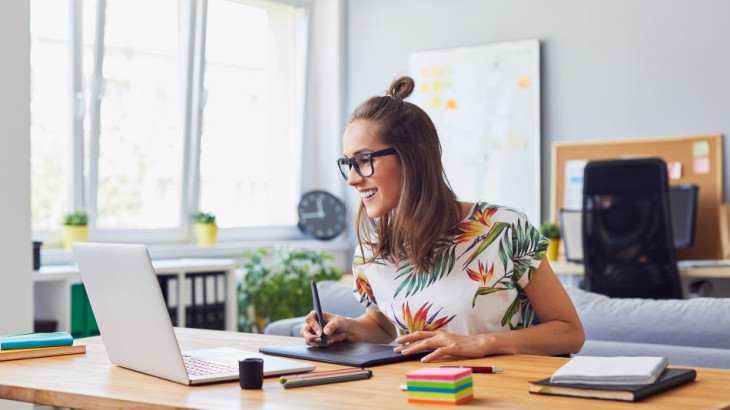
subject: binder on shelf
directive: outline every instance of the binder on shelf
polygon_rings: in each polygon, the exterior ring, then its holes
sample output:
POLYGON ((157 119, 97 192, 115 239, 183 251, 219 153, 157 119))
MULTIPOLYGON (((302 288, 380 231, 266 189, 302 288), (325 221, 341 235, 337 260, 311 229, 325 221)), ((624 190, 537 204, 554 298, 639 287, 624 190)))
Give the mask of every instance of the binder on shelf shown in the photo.
POLYGON ((225 308, 226 288, 226 278, 224 272, 223 272, 216 275, 216 321, 217 325, 216 329, 221 330, 225 330, 226 324, 226 312, 225 308))
POLYGON ((71 316, 70 333, 74 338, 94 336, 99 335, 99 330, 83 283, 71 284, 71 316))
POLYGON ((195 274, 193 280, 194 280, 193 301, 193 324, 187 327, 204 328, 205 324, 205 308, 204 277, 199 274, 195 274))
POLYGON ((209 274, 205 274, 205 320, 204 327, 207 329, 218 329, 216 321, 217 319, 217 315, 215 303, 216 303, 216 274, 211 273, 209 274))
POLYGON ((177 282, 178 280, 176 275, 158 275, 157 277, 172 323, 173 326, 177 326, 177 282))
POLYGON ((185 293, 186 297, 184 302, 185 314, 185 327, 194 327, 194 323, 193 318, 194 318, 193 305, 193 279, 191 275, 186 275, 185 280, 185 293))

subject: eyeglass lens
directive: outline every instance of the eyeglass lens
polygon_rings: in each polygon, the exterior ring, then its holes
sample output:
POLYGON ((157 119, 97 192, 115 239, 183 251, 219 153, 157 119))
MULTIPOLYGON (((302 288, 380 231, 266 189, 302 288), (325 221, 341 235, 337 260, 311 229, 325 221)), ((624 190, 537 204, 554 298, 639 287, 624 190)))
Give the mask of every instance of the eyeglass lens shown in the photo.
POLYGON ((370 177, 373 173, 372 158, 370 154, 359 154, 354 156, 350 159, 342 158, 338 160, 338 165, 343 176, 346 180, 348 179, 351 166, 354 166, 356 173, 362 177, 370 177))

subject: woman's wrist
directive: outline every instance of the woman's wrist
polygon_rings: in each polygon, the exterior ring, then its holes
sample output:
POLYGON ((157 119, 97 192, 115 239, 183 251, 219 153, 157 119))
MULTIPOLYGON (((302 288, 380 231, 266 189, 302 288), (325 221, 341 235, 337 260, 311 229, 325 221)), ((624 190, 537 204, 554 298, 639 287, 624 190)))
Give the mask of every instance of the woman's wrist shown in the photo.
POLYGON ((500 333, 494 333, 482 334, 474 336, 478 339, 477 345, 482 357, 483 356, 497 354, 513 354, 514 346, 504 340, 504 336, 511 332, 502 332, 500 333))

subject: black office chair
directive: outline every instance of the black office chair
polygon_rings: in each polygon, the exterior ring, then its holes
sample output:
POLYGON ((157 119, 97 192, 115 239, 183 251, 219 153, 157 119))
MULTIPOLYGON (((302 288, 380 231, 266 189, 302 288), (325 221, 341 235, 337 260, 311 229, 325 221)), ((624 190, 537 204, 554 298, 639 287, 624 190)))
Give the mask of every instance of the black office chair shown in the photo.
POLYGON ((590 291, 620 298, 634 297, 660 299, 682 298, 682 293, 676 259, 669 208, 666 164, 661 159, 650 158, 646 159, 617 160, 588 162, 584 172, 583 205, 583 239, 585 276, 584 287, 590 291))

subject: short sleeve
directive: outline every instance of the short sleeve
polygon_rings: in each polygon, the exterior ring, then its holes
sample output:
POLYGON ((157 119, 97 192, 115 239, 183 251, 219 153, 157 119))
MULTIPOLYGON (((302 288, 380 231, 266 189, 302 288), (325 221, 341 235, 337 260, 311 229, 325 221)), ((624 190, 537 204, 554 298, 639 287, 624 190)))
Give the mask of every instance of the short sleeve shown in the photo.
POLYGON ((512 245, 513 253, 512 257, 514 273, 512 277, 514 281, 519 288, 524 288, 533 277, 545 254, 549 241, 531 224, 523 213, 518 213, 518 217, 516 221, 512 226, 512 245))

